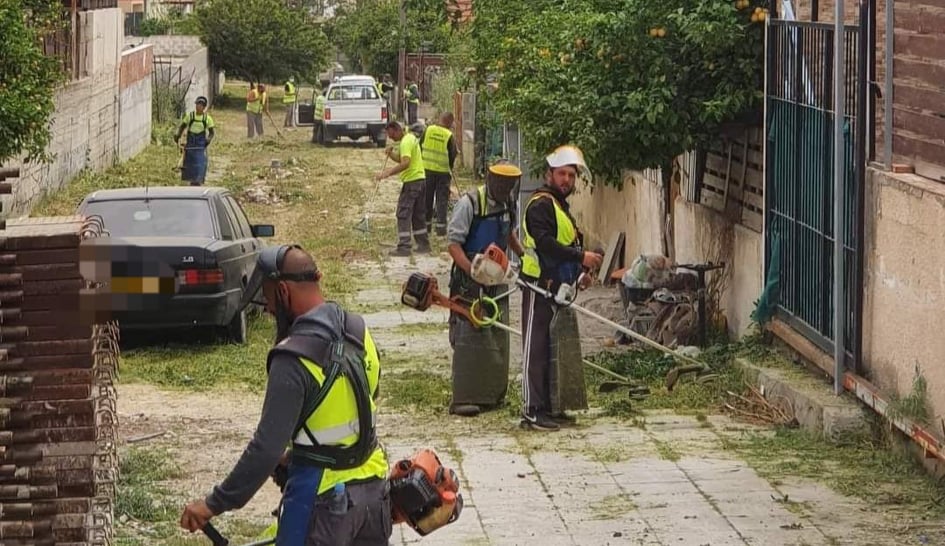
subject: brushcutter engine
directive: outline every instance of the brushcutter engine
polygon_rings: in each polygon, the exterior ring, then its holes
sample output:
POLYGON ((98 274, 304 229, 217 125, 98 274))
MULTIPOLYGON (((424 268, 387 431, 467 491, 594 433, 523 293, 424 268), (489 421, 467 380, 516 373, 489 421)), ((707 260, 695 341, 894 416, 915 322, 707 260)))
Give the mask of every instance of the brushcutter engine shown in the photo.
POLYGON ((473 280, 484 286, 493 286, 512 283, 518 277, 518 271, 511 265, 506 253, 493 243, 486 248, 483 253, 477 254, 471 262, 470 274, 473 280))
POLYGON ((426 273, 414 272, 408 279, 403 288, 401 300, 402 304, 420 311, 426 311, 434 302, 434 296, 438 290, 438 284, 435 277, 426 273))

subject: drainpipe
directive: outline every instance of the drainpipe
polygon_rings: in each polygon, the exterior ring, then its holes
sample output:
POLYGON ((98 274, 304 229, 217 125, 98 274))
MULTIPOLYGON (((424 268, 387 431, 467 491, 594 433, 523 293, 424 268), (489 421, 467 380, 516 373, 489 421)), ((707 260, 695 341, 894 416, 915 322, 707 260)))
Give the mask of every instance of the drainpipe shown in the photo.
POLYGON ((860 374, 862 370, 862 327, 863 317, 865 226, 864 227, 867 156, 867 132, 869 109, 867 105, 869 81, 868 62, 869 55, 870 5, 876 0, 859 0, 859 26, 857 48, 857 67, 855 159, 855 184, 854 219, 855 245, 853 319, 853 370, 860 374))

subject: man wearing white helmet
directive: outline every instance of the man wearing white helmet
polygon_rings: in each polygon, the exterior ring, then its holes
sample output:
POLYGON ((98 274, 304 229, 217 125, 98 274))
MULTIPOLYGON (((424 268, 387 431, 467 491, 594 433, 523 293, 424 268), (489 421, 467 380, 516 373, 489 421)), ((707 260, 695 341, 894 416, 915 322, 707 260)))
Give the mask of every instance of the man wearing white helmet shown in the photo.
MULTIPOLYGON (((601 254, 583 250, 583 238, 572 216, 566 199, 573 193, 579 175, 589 178, 590 173, 580 149, 565 144, 546 157, 545 185, 535 191, 525 207, 522 225, 524 253, 521 274, 523 280, 556 294, 561 284, 576 285, 580 278, 583 289, 592 277, 581 273, 598 268, 603 260, 601 254)), ((522 312, 523 334, 523 394, 522 425, 537 430, 553 431, 559 429, 559 423, 572 421, 563 409, 574 409, 552 395, 565 384, 562 356, 576 345, 577 326, 576 319, 568 308, 557 308, 555 303, 529 289, 523 289, 522 312), (563 333, 573 334, 573 340, 564 340, 563 333)), ((582 375, 571 373, 579 383, 582 404, 586 404, 582 375)))

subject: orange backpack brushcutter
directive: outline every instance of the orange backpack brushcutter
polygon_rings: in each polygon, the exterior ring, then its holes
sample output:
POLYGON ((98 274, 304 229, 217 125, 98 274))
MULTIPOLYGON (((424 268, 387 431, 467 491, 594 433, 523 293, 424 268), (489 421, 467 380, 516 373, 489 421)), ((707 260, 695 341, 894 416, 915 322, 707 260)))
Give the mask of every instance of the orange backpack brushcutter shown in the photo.
POLYGON ((406 523, 423 537, 434 531, 459 519, 463 505, 462 496, 459 492, 459 479, 453 470, 444 466, 435 452, 430 449, 422 449, 411 457, 397 462, 393 467, 389 478, 393 523, 406 523))

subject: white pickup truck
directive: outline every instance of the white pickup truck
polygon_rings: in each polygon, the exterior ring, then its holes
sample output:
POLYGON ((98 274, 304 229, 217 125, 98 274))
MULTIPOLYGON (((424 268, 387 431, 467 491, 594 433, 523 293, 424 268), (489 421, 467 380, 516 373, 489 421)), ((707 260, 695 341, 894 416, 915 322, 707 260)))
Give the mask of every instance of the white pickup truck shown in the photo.
POLYGON ((384 98, 378 94, 375 79, 370 76, 360 76, 352 75, 338 78, 327 89, 325 106, 319 143, 324 144, 332 142, 341 137, 346 137, 354 141, 367 137, 373 141, 377 147, 384 147, 386 143, 386 126, 388 122, 387 104, 384 98))

